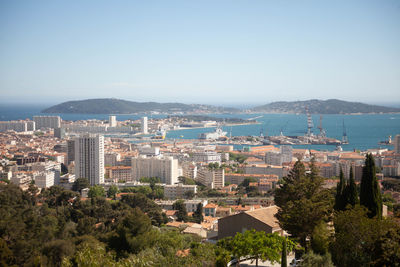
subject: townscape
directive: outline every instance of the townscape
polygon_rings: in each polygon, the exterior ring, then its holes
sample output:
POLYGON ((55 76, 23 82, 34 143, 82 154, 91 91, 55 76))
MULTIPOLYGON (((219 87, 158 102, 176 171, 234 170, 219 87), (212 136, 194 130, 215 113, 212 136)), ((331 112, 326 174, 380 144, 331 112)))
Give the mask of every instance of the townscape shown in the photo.
MULTIPOLYGON (((1 183, 2 219, 1 229, 2 245, 8 252, 1 260, 7 263, 57 262, 66 266, 78 262, 86 262, 77 253, 93 253, 94 246, 110 252, 97 261, 114 261, 119 264, 134 263, 145 267, 149 262, 196 265, 203 264, 225 266, 232 260, 239 260, 238 256, 280 263, 282 250, 281 244, 272 256, 265 252, 243 252, 236 248, 230 252, 228 243, 238 238, 257 233, 245 231, 254 230, 272 234, 270 242, 281 242, 287 236, 288 255, 301 255, 311 250, 322 255, 332 255, 334 262, 340 266, 351 266, 352 262, 368 263, 394 260, 395 254, 390 254, 387 259, 378 254, 361 259, 349 255, 341 259, 345 252, 336 247, 343 236, 336 236, 329 225, 337 220, 363 212, 360 208, 347 209, 340 196, 352 182, 354 187, 361 188, 366 178, 366 165, 370 156, 381 202, 378 216, 393 222, 399 235, 400 201, 399 181, 395 178, 400 176, 400 134, 393 138, 394 150, 382 149, 370 149, 366 151, 322 151, 294 148, 289 145, 270 145, 248 146, 236 151, 225 133, 199 136, 198 140, 168 139, 158 132, 174 125, 170 119, 150 120, 144 117, 136 121, 117 121, 115 116, 110 116, 108 121, 64 121, 58 116, 34 116, 33 120, 0 122, 1 183), (7 220, 16 210, 10 213, 9 208, 27 198, 31 201, 28 205, 32 212, 51 214, 52 209, 63 214, 63 221, 51 222, 63 231, 67 241, 56 231, 45 238, 50 245, 26 248, 26 254, 21 257, 18 251, 21 244, 11 238, 19 238, 25 233, 14 233, 7 220), (161 230, 162 238, 180 239, 180 244, 167 249, 175 250, 156 259, 146 255, 146 249, 163 249, 137 243, 152 232, 148 229, 131 230, 127 224, 152 226, 161 230), (288 195, 291 190, 289 184, 311 176, 319 179, 306 182, 301 190, 313 192, 311 196, 296 197, 288 195), (319 205, 305 221, 291 222, 306 205, 319 205), (100 243, 82 239, 85 234, 93 235, 100 243), (121 227, 128 227, 129 236, 120 236, 121 227), (322 244, 314 244, 315 238, 322 238, 322 244), (66 250, 74 242, 77 250, 66 250), (296 203, 300 201, 310 200, 312 204, 296 203), (114 230, 117 237, 107 236, 114 230), (216 141, 224 139, 223 145, 216 141), (130 135, 126 135, 128 127, 130 135)), ((386 241, 394 244, 400 240, 398 235, 386 241)), ((48 217, 44 217, 38 224, 49 224, 48 217)), ((331 264, 331 258, 320 258, 326 264, 331 264)), ((216 125, 216 122, 207 121, 199 123, 216 125)), ((392 253, 399 251, 396 245, 392 253)), ((355 200, 358 194, 355 188, 355 200)))

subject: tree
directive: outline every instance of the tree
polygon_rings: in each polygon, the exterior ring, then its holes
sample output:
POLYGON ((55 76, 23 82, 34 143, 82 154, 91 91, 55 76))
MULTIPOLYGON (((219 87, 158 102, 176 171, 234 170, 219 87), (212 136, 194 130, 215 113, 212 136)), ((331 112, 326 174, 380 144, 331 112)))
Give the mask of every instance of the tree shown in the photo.
POLYGON ((286 237, 283 241, 282 255, 281 258, 281 267, 287 267, 287 252, 286 241, 286 237))
POLYGON ((400 262, 400 226, 395 222, 390 219, 382 220, 377 217, 369 218, 368 215, 369 211, 364 206, 356 205, 354 208, 343 211, 337 213, 334 220, 335 232, 335 236, 334 241, 331 245, 331 252, 334 263, 338 266, 397 266, 392 264, 400 262))
POLYGON ((90 188, 90 189, 88 193, 88 196, 91 198, 100 197, 104 197, 106 194, 104 188, 100 185, 96 185, 91 187, 90 188))
POLYGON ((178 221, 182 221, 186 222, 188 221, 188 217, 186 207, 183 200, 177 200, 173 205, 173 209, 178 211, 177 214, 177 219, 178 221))
POLYGON ((306 254, 303 255, 302 258, 301 266, 304 267, 334 267, 334 264, 332 263, 331 256, 329 253, 322 255, 316 254, 312 251, 311 251, 306 254))
POLYGON ((118 187, 115 185, 111 185, 107 192, 108 197, 110 197, 114 199, 115 199, 116 195, 119 191, 118 187))
POLYGON ((363 168, 360 190, 360 204, 364 206, 369 210, 368 215, 371 218, 377 216, 377 218, 382 218, 382 198, 380 190, 376 176, 375 163, 372 154, 366 154, 365 166, 363 168))
MULTIPOLYGON (((263 231, 248 230, 243 233, 238 233, 232 238, 228 238, 220 240, 217 245, 222 247, 227 250, 231 252, 234 258, 238 259, 243 258, 248 259, 250 258, 256 260, 256 266, 258 266, 258 260, 260 259, 264 261, 268 260, 272 262, 270 263, 280 262, 285 237, 280 236, 276 233, 272 234, 267 234, 263 231)), ((287 240, 286 244, 289 252, 294 248, 295 244, 292 240, 287 240)))
POLYGON ((311 166, 311 172, 307 175, 303 164, 300 160, 295 163, 293 168, 286 177, 282 177, 281 185, 275 191, 275 202, 279 209, 276 216, 282 228, 289 232, 293 237, 297 239, 303 247, 307 249, 307 239, 311 238, 314 228, 322 221, 328 221, 332 211, 333 200, 329 190, 323 188, 323 178, 320 177, 312 161, 311 166))
POLYGON ((337 184, 335 200, 335 207, 334 205, 335 210, 345 210, 347 201, 345 191, 347 184, 346 186, 346 182, 344 178, 344 174, 343 173, 342 168, 340 168, 340 179, 338 184, 337 184))
POLYGON ((354 177, 353 169, 351 166, 350 171, 349 178, 349 182, 346 189, 346 195, 347 203, 354 207, 355 205, 359 203, 358 194, 356 185, 354 177))
POLYGON ((89 188, 90 186, 89 182, 87 178, 79 178, 75 180, 73 184, 72 189, 74 191, 80 192, 81 190, 85 188, 89 188))
POLYGON ((203 207, 202 203, 198 203, 196 210, 193 214, 193 219, 194 217, 195 222, 200 224, 203 220, 203 207))

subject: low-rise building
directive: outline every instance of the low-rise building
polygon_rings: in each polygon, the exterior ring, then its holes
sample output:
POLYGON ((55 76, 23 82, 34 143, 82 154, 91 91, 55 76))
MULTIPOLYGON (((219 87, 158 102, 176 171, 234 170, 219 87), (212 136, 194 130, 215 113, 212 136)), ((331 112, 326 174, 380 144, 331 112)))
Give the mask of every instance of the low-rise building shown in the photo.
POLYGON ((197 193, 197 185, 185 185, 181 183, 173 185, 165 185, 164 188, 164 197, 168 199, 173 199, 186 198, 188 192, 192 192, 194 194, 193 195, 197 193))

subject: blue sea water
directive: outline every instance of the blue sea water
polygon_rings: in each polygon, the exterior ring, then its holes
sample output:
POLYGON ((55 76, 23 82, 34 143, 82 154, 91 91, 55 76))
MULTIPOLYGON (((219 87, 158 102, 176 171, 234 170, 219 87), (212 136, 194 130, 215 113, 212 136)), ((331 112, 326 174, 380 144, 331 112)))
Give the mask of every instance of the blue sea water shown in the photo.
MULTIPOLYGON (((350 144, 342 146, 344 150, 365 150, 369 148, 375 148, 384 147, 392 149, 392 146, 379 145, 379 141, 387 140, 389 135, 394 136, 400 133, 400 114, 375 114, 353 115, 323 115, 322 126, 326 130, 327 136, 341 140, 343 132, 343 121, 344 121, 347 134, 350 144)), ((256 120, 261 124, 248 125, 228 126, 224 126, 223 130, 233 134, 231 136, 245 136, 254 135, 258 136, 262 130, 264 135, 279 135, 281 130, 284 135, 303 135, 307 129, 307 119, 306 114, 214 114, 212 116, 225 118, 232 117, 247 119, 262 116, 256 120)), ((6 120, 31 119, 35 115, 45 115, 39 112, 46 107, 38 106, 0 105, 0 120, 6 120)), ((170 131, 167 134, 167 138, 180 139, 196 139, 200 133, 213 131, 215 128, 203 128, 199 129, 193 129, 170 131)), ((61 116, 63 120, 80 120, 93 119, 108 120, 108 114, 56 114, 61 116)), ((305 145, 294 147, 309 148, 320 150, 333 150, 336 146, 324 145, 305 145)), ((138 119, 143 115, 117 115, 117 120, 138 119)), ((312 115, 315 127, 313 132, 318 134, 319 115, 312 115)), ((165 115, 148 115, 149 117, 158 118, 165 117, 165 115)))

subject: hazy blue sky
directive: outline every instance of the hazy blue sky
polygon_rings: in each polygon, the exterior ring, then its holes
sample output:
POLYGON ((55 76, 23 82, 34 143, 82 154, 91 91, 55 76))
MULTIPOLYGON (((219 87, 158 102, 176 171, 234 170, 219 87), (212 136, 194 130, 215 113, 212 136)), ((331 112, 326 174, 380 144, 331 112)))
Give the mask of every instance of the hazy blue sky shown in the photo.
POLYGON ((189 1, 152 0, 136 1, 55 1, 32 1, 0 0, 0 102, 30 101, 53 103, 76 99, 112 97, 138 101, 148 101, 198 103, 266 103, 278 100, 304 100, 312 98, 354 100, 365 102, 400 102, 400 1, 369 0, 356 1, 303 1, 299 0, 285 1, 252 0, 242 1, 189 1))

